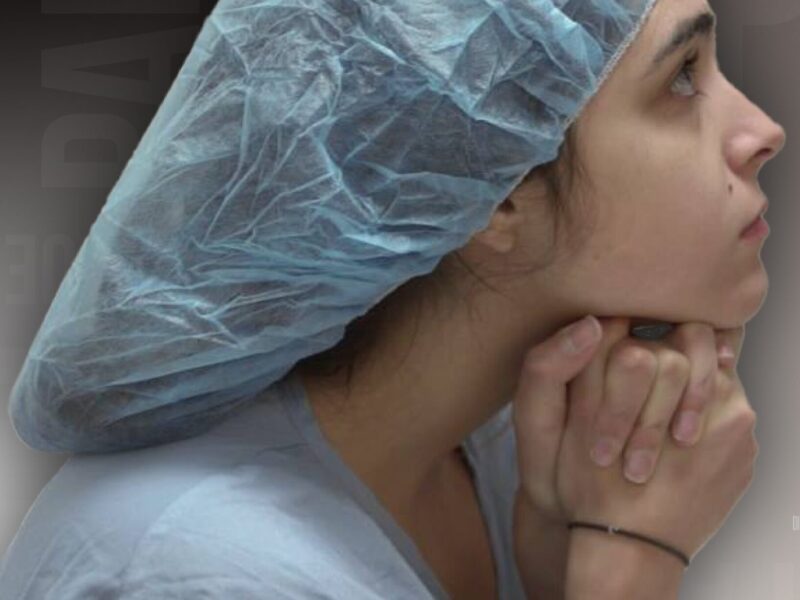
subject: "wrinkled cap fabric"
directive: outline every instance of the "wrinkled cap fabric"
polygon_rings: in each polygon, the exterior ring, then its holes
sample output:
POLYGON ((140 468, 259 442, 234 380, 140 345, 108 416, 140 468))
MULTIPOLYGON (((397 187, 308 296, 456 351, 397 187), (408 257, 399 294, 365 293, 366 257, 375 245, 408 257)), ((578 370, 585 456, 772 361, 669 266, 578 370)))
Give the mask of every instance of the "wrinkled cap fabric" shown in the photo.
POLYGON ((18 436, 33 449, 62 452, 104 452, 175 441, 199 434, 245 406, 303 358, 330 348, 343 337, 346 325, 410 278, 431 272, 444 255, 466 244, 533 167, 555 160, 566 131, 637 34, 656 0, 220 0, 206 19, 184 64, 109 196, 56 293, 12 389, 8 411, 18 436))

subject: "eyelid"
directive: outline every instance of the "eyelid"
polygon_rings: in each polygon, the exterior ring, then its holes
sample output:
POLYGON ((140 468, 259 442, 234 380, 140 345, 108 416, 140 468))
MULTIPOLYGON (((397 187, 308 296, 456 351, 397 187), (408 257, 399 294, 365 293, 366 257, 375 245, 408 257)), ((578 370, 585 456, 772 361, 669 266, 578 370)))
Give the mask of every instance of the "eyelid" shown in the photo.
POLYGON ((689 47, 686 52, 682 55, 676 70, 675 73, 679 73, 686 63, 699 60, 701 58, 702 50, 698 47, 689 47))
POLYGON ((712 36, 696 38, 687 46, 685 51, 681 56, 675 75, 679 73, 686 61, 691 61, 695 55, 699 61, 705 56, 704 48, 707 49, 711 56, 716 57, 716 36, 715 32, 712 36))
POLYGON ((687 63, 691 63, 694 69, 696 69, 698 65, 703 59, 703 53, 700 47, 690 47, 681 57, 678 63, 671 73, 667 81, 670 86, 681 73, 687 65, 687 63))

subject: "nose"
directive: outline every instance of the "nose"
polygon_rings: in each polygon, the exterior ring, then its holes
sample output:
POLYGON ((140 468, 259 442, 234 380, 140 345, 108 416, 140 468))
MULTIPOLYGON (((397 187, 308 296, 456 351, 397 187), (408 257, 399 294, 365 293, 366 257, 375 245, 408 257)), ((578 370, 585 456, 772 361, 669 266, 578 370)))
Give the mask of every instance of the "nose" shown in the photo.
POLYGON ((759 174, 764 165, 781 151, 785 145, 787 136, 785 129, 748 98, 745 94, 724 77, 729 94, 729 102, 721 109, 723 114, 730 116, 726 126, 730 128, 726 139, 726 152, 731 168, 746 180, 757 180, 759 174))
POLYGON ((750 143, 745 143, 746 170, 748 174, 757 179, 761 170, 767 162, 775 157, 785 146, 787 135, 785 129, 768 115, 759 107, 747 99, 749 107, 747 122, 750 124, 748 128, 750 143))
POLYGON ((785 129, 779 124, 762 112, 768 123, 764 126, 763 139, 763 144, 752 159, 755 164, 755 173, 757 178, 760 171, 766 163, 777 155, 782 150, 785 145, 787 136, 785 129))

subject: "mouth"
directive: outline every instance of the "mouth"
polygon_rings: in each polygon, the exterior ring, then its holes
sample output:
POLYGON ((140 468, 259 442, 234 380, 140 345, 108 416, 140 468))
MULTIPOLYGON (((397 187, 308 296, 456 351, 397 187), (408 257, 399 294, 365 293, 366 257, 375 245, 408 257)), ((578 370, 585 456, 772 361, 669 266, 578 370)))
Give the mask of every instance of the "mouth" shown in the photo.
POLYGON ((763 237, 768 231, 768 225, 763 217, 768 208, 769 201, 765 200, 759 212, 751 222, 743 228, 740 234, 740 237, 748 239, 752 237, 763 237))

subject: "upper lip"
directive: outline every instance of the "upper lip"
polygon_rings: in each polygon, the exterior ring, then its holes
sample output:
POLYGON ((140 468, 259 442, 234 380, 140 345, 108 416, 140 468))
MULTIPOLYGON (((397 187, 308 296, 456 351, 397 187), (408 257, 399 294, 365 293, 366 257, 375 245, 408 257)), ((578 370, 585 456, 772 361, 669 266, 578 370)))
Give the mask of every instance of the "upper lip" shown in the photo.
POLYGON ((768 209, 769 201, 765 199, 757 215, 746 225, 742 231, 744 232, 764 215, 768 209))

